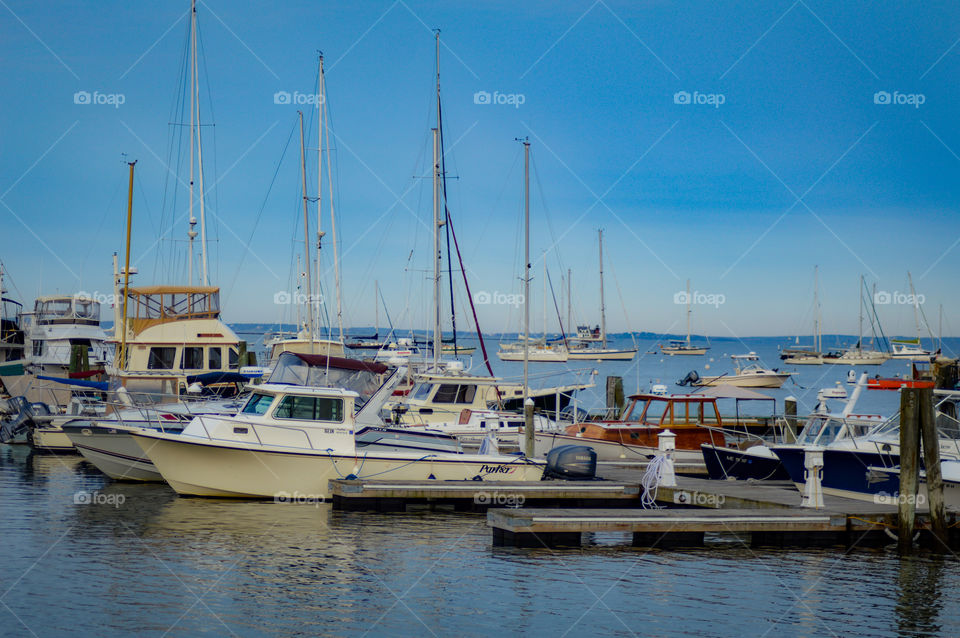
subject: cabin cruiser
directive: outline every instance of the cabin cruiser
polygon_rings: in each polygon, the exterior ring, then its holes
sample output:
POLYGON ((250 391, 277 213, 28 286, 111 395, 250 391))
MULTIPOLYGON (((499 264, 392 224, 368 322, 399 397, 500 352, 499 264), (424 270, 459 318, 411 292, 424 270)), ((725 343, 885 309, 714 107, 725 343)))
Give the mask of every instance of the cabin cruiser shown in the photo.
POLYGON ((355 437, 357 424, 353 408, 360 397, 356 392, 342 388, 295 386, 267 382, 255 389, 241 411, 234 417, 197 417, 178 435, 142 429, 130 433, 173 489, 184 495, 248 498, 268 498, 292 494, 302 498, 325 499, 330 497, 328 481, 332 479, 381 477, 399 480, 540 480, 545 464, 519 456, 510 456, 420 452, 368 452, 358 447, 355 437))
POLYGON ((723 421, 716 404, 717 398, 698 394, 648 394, 631 395, 628 403, 617 418, 578 423, 568 426, 563 433, 535 433, 535 450, 540 457, 555 447, 568 444, 584 445, 593 448, 601 461, 647 461, 655 456, 659 446, 658 435, 668 430, 676 435, 674 459, 681 463, 703 463, 700 444, 709 442, 724 446, 723 421))
POLYGON ((697 378, 687 378, 677 383, 684 386, 687 381, 696 386, 703 386, 726 385, 741 387, 780 388, 783 384, 794 373, 790 372, 782 372, 776 369, 767 369, 760 366, 757 362, 760 358, 753 352, 743 355, 731 355, 735 371, 731 374, 708 376, 693 375, 697 378))

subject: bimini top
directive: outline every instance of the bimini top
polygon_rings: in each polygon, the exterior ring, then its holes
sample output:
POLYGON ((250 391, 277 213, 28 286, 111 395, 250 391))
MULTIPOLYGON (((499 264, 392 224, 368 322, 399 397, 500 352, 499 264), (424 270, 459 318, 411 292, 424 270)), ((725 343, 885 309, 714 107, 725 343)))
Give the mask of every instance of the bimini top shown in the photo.
POLYGON ((292 352, 280 356, 289 354, 295 356, 304 362, 312 366, 323 367, 328 367, 349 370, 371 372, 377 374, 381 374, 387 371, 388 367, 381 363, 360 361, 355 359, 317 354, 294 353, 292 352))
POLYGON ((671 394, 663 395, 647 393, 628 396, 628 400, 641 401, 648 400, 682 402, 712 402, 717 399, 711 396, 707 396, 703 394, 671 394))
MULTIPOLYGON (((219 288, 210 286, 149 286, 127 289, 127 318, 129 326, 135 335, 152 326, 172 321, 196 319, 218 319, 220 311, 219 304, 219 288)), ((123 304, 122 298, 118 303, 123 304)))

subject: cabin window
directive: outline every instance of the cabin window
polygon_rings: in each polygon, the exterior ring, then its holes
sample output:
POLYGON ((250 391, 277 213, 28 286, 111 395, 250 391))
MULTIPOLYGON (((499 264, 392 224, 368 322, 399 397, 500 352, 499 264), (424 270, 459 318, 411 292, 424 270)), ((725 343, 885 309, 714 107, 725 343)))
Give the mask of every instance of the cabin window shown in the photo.
POLYGON ((233 348, 230 348, 228 354, 228 369, 237 369, 239 365, 239 355, 237 349, 233 348))
POLYGON ((148 359, 148 369, 173 369, 175 364, 177 347, 151 347, 148 359))
POLYGON ((182 367, 184 369, 203 369, 203 347, 185 347, 184 349, 182 367))
POLYGON ((428 397, 431 390, 433 386, 429 383, 422 383, 417 385, 414 389, 412 398, 417 400, 421 400, 425 401, 428 397))
POLYGON ((343 421, 343 400, 338 398, 314 397, 288 395, 283 398, 274 413, 274 417, 278 419, 288 419, 341 422, 343 421))
POLYGON ((33 341, 33 356, 37 357, 42 356, 43 352, 43 341, 33 341))
POLYGON ((209 368, 212 370, 217 370, 222 368, 222 352, 220 347, 211 347, 209 350, 209 368))
POLYGON ((436 393, 433 400, 437 403, 451 403, 472 404, 476 393, 477 385, 441 384, 436 393))
POLYGON ((254 393, 243 408, 242 412, 246 414, 262 415, 267 412, 273 400, 273 396, 259 393, 254 393))

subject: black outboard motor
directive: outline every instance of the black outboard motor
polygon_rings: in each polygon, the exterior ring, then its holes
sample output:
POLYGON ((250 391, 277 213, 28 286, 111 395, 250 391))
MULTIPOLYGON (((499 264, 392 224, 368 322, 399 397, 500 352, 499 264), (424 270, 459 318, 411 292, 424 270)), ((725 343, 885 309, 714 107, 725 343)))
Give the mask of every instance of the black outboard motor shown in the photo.
POLYGON ((691 370, 683 379, 676 382, 676 384, 680 386, 691 385, 695 383, 700 379, 699 375, 695 370, 691 370))
POLYGON ((596 478, 597 454, 595 450, 587 446, 570 444, 556 447, 549 451, 546 456, 546 467, 542 479, 588 480, 596 478))
POLYGON ((31 405, 26 398, 22 396, 8 398, 8 406, 12 415, 0 423, 0 443, 10 443, 19 435, 27 430, 29 426, 32 422, 33 412, 31 405))

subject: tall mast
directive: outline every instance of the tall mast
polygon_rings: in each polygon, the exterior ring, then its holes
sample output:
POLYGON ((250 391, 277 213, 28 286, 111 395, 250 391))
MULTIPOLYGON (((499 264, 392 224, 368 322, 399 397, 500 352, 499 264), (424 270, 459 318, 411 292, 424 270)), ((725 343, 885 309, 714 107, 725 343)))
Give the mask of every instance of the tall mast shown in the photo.
POLYGON ((547 274, 546 255, 544 252, 543 258, 543 291, 542 298, 543 320, 543 333, 544 345, 546 345, 547 339, 547 286, 546 284, 547 274))
POLYGON ((439 365, 440 356, 442 345, 441 326, 440 328, 441 314, 440 279, 440 239, 439 235, 440 225, 440 207, 439 180, 440 176, 439 153, 439 132, 438 128, 433 128, 433 210, 434 215, 433 242, 433 302, 434 306, 433 327, 433 362, 435 367, 439 365))
MULTIPOLYGON (((197 154, 197 164, 199 184, 200 229, 202 285, 209 286, 205 218, 204 175, 202 157, 202 140, 200 120, 199 81, 197 55, 197 40, 194 36, 193 47, 193 85, 196 97, 197 154)), ((193 9, 192 13, 194 24, 196 24, 196 0, 192 0, 193 4, 193 9)))
POLYGON ((603 229, 598 229, 599 245, 600 282, 601 322, 601 329, 602 347, 607 348, 607 342, 605 316, 604 285, 603 268, 602 230, 603 229))
POLYGON ((326 163, 327 171, 329 205, 331 218, 331 228, 334 256, 334 267, 338 330, 339 340, 342 344, 344 339, 341 286, 338 239, 337 235, 332 176, 332 165, 330 157, 330 148, 331 144, 325 94, 325 78, 323 70, 323 56, 320 55, 320 112, 323 122, 323 128, 327 129, 326 163))
MULTIPOLYGON (((316 300, 318 316, 319 317, 319 306, 321 302, 320 295, 322 239, 325 234, 322 228, 322 180, 323 170, 322 155, 324 126, 323 128, 322 109, 325 102, 323 80, 323 56, 320 52, 318 66, 318 115, 317 119, 318 133, 317 162, 317 224, 316 247, 316 268, 317 278, 315 299, 311 301, 311 306, 316 300)), ((329 338, 330 327, 327 325, 327 337, 329 338)))
POLYGON ((196 0, 191 0, 191 29, 190 42, 191 54, 189 63, 190 83, 191 87, 190 96, 190 144, 189 209, 188 232, 189 248, 188 271, 188 285, 193 285, 194 247, 194 241, 197 235, 195 228, 197 221, 193 211, 194 203, 194 177, 195 125, 197 108, 196 101, 198 95, 195 88, 196 76, 195 70, 196 52, 196 0))
MULTIPOLYGON (((312 292, 311 263, 309 224, 308 199, 306 187, 305 151, 303 121, 303 111, 298 111, 300 134, 302 196, 304 220, 304 238, 305 258, 306 290, 312 292)), ((310 341, 310 351, 313 352, 315 342, 314 337, 314 317, 312 300, 308 300, 307 308, 308 326, 307 334, 310 341)))
POLYGON ((817 353, 822 353, 822 342, 820 318, 820 309, 818 297, 818 266, 815 266, 815 277, 814 300, 814 347, 817 353))
POLYGON ((571 269, 568 268, 567 279, 567 325, 569 329, 574 330, 571 320, 572 313, 571 312, 572 287, 571 278, 572 276, 571 269))
POLYGON ((687 297, 686 296, 687 304, 687 328, 686 343, 688 347, 691 345, 691 304, 690 285, 690 281, 688 278, 686 287, 687 297))
MULTIPOLYGON (((918 346, 920 346, 920 335, 919 312, 919 306, 912 279, 912 274, 908 270, 908 277, 911 293, 914 303, 914 309, 915 323, 918 346)), ((932 341, 932 334, 931 339, 932 341)))
POLYGON ((127 214, 125 255, 124 282, 122 308, 122 328, 120 349, 117 357, 116 366, 119 370, 125 370, 127 366, 127 350, 126 346, 128 333, 127 326, 127 309, 130 271, 131 231, 132 221, 132 209, 135 161, 129 163, 128 205, 127 214))
POLYGON ((524 140, 524 201, 525 221, 524 286, 524 336, 523 349, 524 353, 523 366, 523 391, 524 407, 529 396, 529 380, 528 376, 529 358, 529 293, 530 271, 530 234, 529 181, 529 154, 530 144, 528 140, 524 140))
POLYGON ((379 293, 378 282, 379 281, 375 280, 375 333, 376 337, 375 338, 379 339, 379 293))
POLYGON ((863 274, 862 276, 861 274, 859 290, 859 307, 858 330, 859 332, 857 346, 857 351, 862 351, 862 338, 863 334, 862 325, 863 296, 864 280, 863 274))

